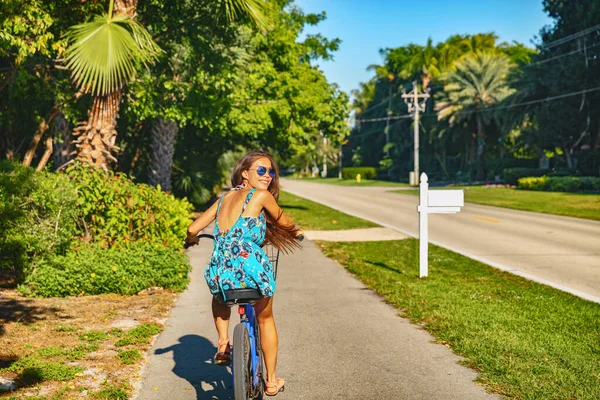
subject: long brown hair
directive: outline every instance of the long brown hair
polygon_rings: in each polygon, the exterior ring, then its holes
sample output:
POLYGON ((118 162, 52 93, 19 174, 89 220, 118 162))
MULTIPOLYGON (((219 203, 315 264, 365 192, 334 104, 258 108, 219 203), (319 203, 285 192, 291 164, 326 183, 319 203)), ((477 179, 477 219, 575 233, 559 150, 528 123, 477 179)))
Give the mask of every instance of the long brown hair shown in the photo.
MULTIPOLYGON (((265 242, 271 244, 286 253, 294 248, 301 247, 297 238, 300 228, 294 224, 284 225, 279 222, 280 215, 275 218, 266 212, 267 228, 265 242)), ((273 157, 267 152, 259 150, 249 151, 236 165, 231 175, 231 180, 232 188, 242 184, 244 180, 242 172, 250 169, 252 165, 257 159, 266 158, 270 160, 272 167, 275 172, 275 177, 273 177, 268 190, 278 202, 279 196, 279 169, 273 157)))

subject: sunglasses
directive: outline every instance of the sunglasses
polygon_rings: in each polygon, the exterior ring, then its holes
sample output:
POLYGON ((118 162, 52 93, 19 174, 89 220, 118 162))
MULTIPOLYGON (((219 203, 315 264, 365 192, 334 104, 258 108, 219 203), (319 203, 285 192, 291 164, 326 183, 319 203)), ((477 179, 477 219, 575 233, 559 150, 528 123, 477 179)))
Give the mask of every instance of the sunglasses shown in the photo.
MULTIPOLYGON (((267 168, 263 166, 260 166, 256 168, 256 170, 258 175, 261 176, 265 175, 267 172, 267 168)), ((275 177, 276 173, 274 169, 270 168, 269 167, 268 172, 270 177, 273 178, 275 177)))

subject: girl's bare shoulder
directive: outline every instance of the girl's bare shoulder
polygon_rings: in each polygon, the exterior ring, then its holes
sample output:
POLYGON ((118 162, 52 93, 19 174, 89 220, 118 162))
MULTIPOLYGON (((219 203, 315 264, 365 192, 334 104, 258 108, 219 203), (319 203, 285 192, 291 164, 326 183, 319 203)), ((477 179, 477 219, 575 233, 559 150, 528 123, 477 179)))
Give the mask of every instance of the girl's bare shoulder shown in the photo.
POLYGON ((254 196, 261 200, 265 200, 269 199, 274 198, 273 196, 268 190, 264 189, 256 189, 254 196))

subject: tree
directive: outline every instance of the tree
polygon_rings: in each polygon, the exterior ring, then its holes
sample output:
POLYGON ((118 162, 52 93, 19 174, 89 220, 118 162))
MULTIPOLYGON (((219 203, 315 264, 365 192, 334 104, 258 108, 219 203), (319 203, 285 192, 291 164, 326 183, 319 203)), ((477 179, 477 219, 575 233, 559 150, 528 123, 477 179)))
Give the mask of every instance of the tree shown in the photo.
POLYGON ((493 119, 493 113, 486 110, 498 103, 510 95, 513 91, 506 83, 506 78, 510 70, 510 61, 507 56, 487 53, 477 53, 466 57, 455 65, 455 70, 448 73, 444 80, 445 84, 444 89, 436 106, 438 120, 448 119, 451 126, 461 122, 475 122, 476 129, 477 169, 477 180, 485 180, 485 170, 484 154, 485 142, 485 126, 493 119))
POLYGON ((66 65, 71 71, 73 79, 81 92, 93 94, 93 102, 89 112, 87 121, 80 124, 74 131, 78 159, 92 164, 96 167, 107 169, 109 161, 117 161, 113 154, 119 149, 115 144, 117 133, 115 128, 122 95, 121 88, 135 76, 138 65, 152 63, 158 56, 160 49, 153 40, 149 32, 135 20, 135 6, 137 1, 110 0, 108 12, 94 17, 92 21, 76 25, 69 29, 67 35, 70 45, 66 51, 66 65))

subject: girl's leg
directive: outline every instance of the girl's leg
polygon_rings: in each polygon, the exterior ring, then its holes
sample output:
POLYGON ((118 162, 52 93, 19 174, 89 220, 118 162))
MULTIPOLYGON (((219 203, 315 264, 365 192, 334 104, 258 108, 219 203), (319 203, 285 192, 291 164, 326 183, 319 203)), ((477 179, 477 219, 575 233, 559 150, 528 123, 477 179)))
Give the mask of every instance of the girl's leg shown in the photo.
POLYGON ((260 329, 261 339, 261 347, 263 352, 267 374, 267 385, 273 387, 271 386, 282 384, 283 380, 278 380, 275 373, 277 361, 278 343, 278 337, 272 311, 273 298, 269 297, 258 301, 255 304, 255 308, 260 329))
POLYGON ((224 304, 217 301, 213 296, 212 305, 212 309, 215 325, 218 332, 218 352, 225 352, 227 349, 227 345, 229 342, 228 329, 231 312, 231 308, 224 304))

